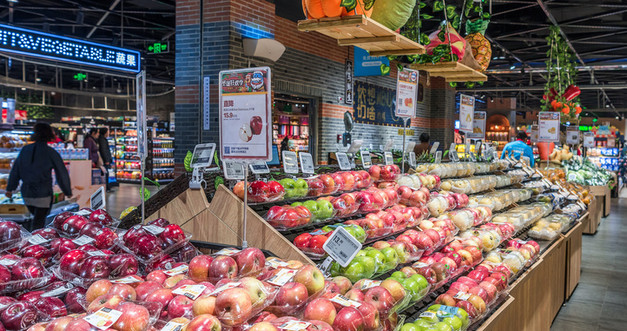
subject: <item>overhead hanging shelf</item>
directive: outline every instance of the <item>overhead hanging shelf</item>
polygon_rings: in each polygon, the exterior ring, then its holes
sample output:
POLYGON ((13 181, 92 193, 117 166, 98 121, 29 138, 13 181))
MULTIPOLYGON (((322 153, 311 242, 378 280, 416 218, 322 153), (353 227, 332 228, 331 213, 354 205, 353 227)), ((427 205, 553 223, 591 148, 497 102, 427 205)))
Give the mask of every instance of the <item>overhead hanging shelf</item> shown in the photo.
POLYGON ((409 66, 412 69, 426 71, 433 76, 444 77, 447 82, 480 82, 487 81, 487 76, 484 74, 465 65, 458 62, 438 62, 440 63, 413 64, 409 66))
POLYGON ((302 20, 298 22, 298 30, 307 32, 311 31, 315 31, 338 40, 338 45, 343 46, 356 46, 366 50, 373 56, 400 55, 407 55, 422 54, 426 51, 423 46, 393 31, 372 19, 361 15, 351 16, 318 19, 302 20))

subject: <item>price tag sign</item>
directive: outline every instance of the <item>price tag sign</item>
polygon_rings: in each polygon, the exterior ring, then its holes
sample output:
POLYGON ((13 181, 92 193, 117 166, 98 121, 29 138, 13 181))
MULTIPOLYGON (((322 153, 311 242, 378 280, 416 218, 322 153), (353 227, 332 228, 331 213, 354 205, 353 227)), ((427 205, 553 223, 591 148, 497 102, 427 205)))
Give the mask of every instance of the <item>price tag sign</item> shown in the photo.
POLYGON ((93 256, 109 256, 106 253, 100 250, 96 250, 98 251, 91 251, 87 252, 88 255, 93 256))
POLYGON ((307 174, 313 174, 315 173, 315 169, 312 155, 310 153, 302 152, 299 155, 301 166, 302 173, 307 174))
POLYGON ((464 301, 470 298, 471 294, 463 292, 459 292, 453 297, 456 299, 460 299, 458 300, 464 301))
POLYGON ((42 237, 40 234, 35 234, 28 239, 28 242, 33 245, 39 245, 47 243, 47 242, 51 240, 42 237))
POLYGON ((594 148, 595 146, 595 136, 593 132, 585 132, 583 135, 583 143, 584 147, 589 148, 594 148))
POLYGON ((409 163, 411 167, 416 167, 416 154, 413 152, 409 152, 409 163))
POLYGON ((430 150, 430 154, 434 154, 438 149, 440 144, 439 141, 435 141, 432 146, 430 150))
POLYGON ((580 140, 580 131, 578 127, 576 126, 572 127, 572 126, 567 128, 566 133, 566 143, 569 144, 579 144, 580 140))
POLYGON ((301 321, 297 320, 292 320, 286 322, 279 326, 279 329, 283 330, 292 331, 297 331, 304 330, 308 329, 311 324, 310 322, 301 321))
POLYGON ((456 144, 452 142, 449 148, 449 156, 450 160, 454 162, 458 162, 459 160, 459 158, 456 149, 456 144))
POLYGON ((240 286, 241 283, 239 282, 229 282, 231 283, 227 283, 217 288, 212 292, 208 295, 212 296, 216 295, 228 289, 235 288, 239 286, 240 286))
POLYGON ((323 250, 343 267, 347 266, 357 254, 362 247, 362 244, 342 227, 338 227, 328 239, 323 246, 323 250))
POLYGON ((165 231, 165 228, 159 226, 153 225, 147 225, 142 228, 145 230, 156 236, 160 234, 165 231))
POLYGON ((284 169, 285 173, 295 174, 299 172, 298 162, 298 158, 296 153, 292 151, 283 151, 282 153, 282 157, 284 169))
POLYGON ((340 168, 342 170, 351 170, 351 163, 346 153, 336 153, 337 160, 340 168))
POLYGON ((259 162, 253 162, 248 165, 250 169, 253 174, 266 174, 270 173, 269 167, 268 166, 266 162, 262 161, 257 161, 259 162))
POLYGON ((213 160, 215 152, 216 144, 214 143, 208 143, 206 144, 199 144, 195 146, 190 165, 193 169, 195 167, 202 168, 208 168, 211 164, 213 160))
POLYGON ((362 291, 373 287, 378 286, 382 283, 382 281, 366 279, 364 279, 362 280, 361 289, 362 291))
POLYGON ((67 283, 63 286, 55 289, 41 294, 41 297, 56 297, 61 295, 71 290, 75 286, 71 283, 67 283))
POLYGON ((225 178, 231 180, 243 180, 244 178, 244 168, 242 164, 240 163, 227 161, 223 161, 223 166, 225 178))
POLYGON ((366 169, 369 169, 372 165, 372 159, 369 151, 367 151, 361 150, 360 153, 363 167, 366 169))
POLYGON ((107 308, 102 308, 95 313, 85 316, 84 319, 85 321, 97 328, 103 330, 110 328, 121 316, 123 312, 107 308))
POLYGON ((178 288, 171 293, 176 294, 183 295, 193 300, 194 300, 200 296, 207 287, 204 285, 197 284, 195 285, 184 285, 178 288))
POLYGON ((72 240, 77 246, 81 246, 85 245, 90 244, 95 241, 94 239, 86 235, 82 235, 76 239, 72 240))
POLYGON ((180 265, 180 266, 167 270, 164 271, 165 274, 171 277, 172 276, 179 274, 181 274, 187 272, 189 268, 188 267, 187 265, 180 265))
POLYGON ((125 284, 131 284, 141 282, 143 282, 143 279, 140 277, 136 275, 132 275, 125 277, 110 281, 112 282, 110 283, 125 284))
POLYGON ((181 323, 170 321, 160 330, 163 331, 179 331, 183 330, 188 323, 181 323))
POLYGON ((80 210, 73 214, 85 217, 90 215, 91 213, 91 211, 83 209, 80 210))
POLYGON ((437 151, 435 154, 435 163, 441 163, 442 155, 442 151, 437 151))
POLYGON ((106 207, 105 190, 105 189, 102 185, 98 190, 91 195, 90 200, 90 207, 92 210, 103 209, 106 207))
POLYGON ((393 155, 391 152, 384 152, 384 163, 387 165, 392 165, 394 164, 393 155))
POLYGON ((340 294, 337 294, 332 298, 329 300, 335 303, 336 303, 345 307, 349 307, 358 308, 362 305, 358 302, 347 298, 340 294))
POLYGON ((232 256, 241 252, 241 250, 234 248, 224 248, 214 254, 214 255, 219 256, 232 256))
POLYGON ((291 281, 295 274, 296 274, 297 270, 291 269, 280 269, 276 274, 269 279, 268 278, 267 282, 278 286, 282 286, 286 284, 291 281))
POLYGON ((275 269, 287 267, 289 264, 277 258, 269 258, 268 260, 267 258, 265 265, 271 268, 273 268, 275 269))

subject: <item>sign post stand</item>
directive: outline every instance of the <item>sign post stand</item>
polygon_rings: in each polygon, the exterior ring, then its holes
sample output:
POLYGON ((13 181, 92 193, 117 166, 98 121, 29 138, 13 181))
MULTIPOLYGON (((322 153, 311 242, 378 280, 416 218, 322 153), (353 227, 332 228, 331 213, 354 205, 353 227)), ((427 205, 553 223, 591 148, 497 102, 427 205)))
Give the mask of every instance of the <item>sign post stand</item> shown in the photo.
POLYGON ((417 100, 418 88, 418 82, 419 72, 415 70, 405 68, 401 70, 398 70, 397 79, 397 90, 396 101, 395 116, 403 118, 403 135, 402 164, 401 166, 403 174, 405 172, 406 148, 406 130, 411 118, 415 116, 415 112, 417 100))
POLYGON ((145 201, 144 197, 145 187, 145 183, 144 179, 145 173, 145 163, 147 154, 146 123, 146 112, 145 108, 146 100, 145 92, 146 88, 146 73, 143 69, 136 77, 136 101, 137 131, 138 155, 140 159, 141 167, 141 192, 140 196, 141 200, 141 223, 144 223, 145 219, 145 201))
POLYGON ((406 117, 405 119, 404 117, 403 136, 403 147, 402 156, 403 154, 402 161, 402 173, 405 173, 405 167, 406 141, 406 133, 407 125, 410 119, 411 118, 406 117))
POLYGON ((220 155, 222 160, 226 160, 244 163, 244 184, 245 190, 244 194, 242 244, 243 249, 247 247, 247 200, 249 164, 255 161, 272 161, 272 114, 271 71, 270 67, 259 67, 234 70, 221 71, 219 75, 220 139, 220 155))

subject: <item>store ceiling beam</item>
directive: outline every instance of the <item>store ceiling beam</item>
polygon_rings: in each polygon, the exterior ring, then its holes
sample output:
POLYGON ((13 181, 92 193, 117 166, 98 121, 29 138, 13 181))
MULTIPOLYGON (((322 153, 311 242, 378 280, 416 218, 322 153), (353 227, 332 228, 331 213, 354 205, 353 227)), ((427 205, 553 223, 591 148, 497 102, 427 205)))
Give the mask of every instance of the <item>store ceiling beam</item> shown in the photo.
MULTIPOLYGON (((93 8, 82 8, 56 7, 34 6, 20 6, 21 9, 34 10, 40 10, 63 11, 72 11, 72 12, 76 11, 99 12, 107 12, 107 9, 93 8)), ((149 10, 151 11, 143 10, 125 10, 123 14, 133 14, 156 15, 175 15, 175 13, 166 11, 155 11, 149 10)), ((111 11, 110 14, 120 15, 115 11, 111 11)))
MULTIPOLYGON (((507 92, 530 91, 544 91, 545 86, 542 85, 532 86, 510 86, 490 87, 468 88, 459 88, 455 91, 460 92, 507 92)), ((622 84, 596 85, 577 85, 582 90, 623 90, 627 89, 627 83, 622 84)))
MULTIPOLYGON (((119 29, 119 26, 103 25, 97 26, 97 25, 82 23, 84 24, 72 23, 47 23, 51 26, 66 27, 86 27, 99 28, 107 30, 115 29, 119 29)), ((174 31, 175 29, 171 27, 161 28, 163 27, 150 27, 128 26, 123 27, 126 31, 128 29, 135 30, 156 30, 161 31, 165 30, 170 31, 174 31)), ((42 25, 42 23, 20 23, 20 26, 38 26, 42 25)))
POLYGON ((87 34, 86 38, 90 38, 97 29, 104 21, 109 15, 112 10, 119 4, 121 0, 114 0, 110 6, 109 7, 109 11, 105 12, 101 18, 100 18, 96 24, 96 27, 93 27, 91 31, 87 34))
POLYGON ((519 7, 502 11, 501 12, 493 13, 492 12, 491 17, 494 17, 512 12, 513 12, 537 6, 539 4, 535 3, 531 3, 533 4, 526 5, 519 7))
MULTIPOLYGON (((627 65, 595 65, 593 66, 587 65, 585 66, 577 66, 574 68, 578 71, 623 71, 627 70, 627 65)), ((523 73, 521 69, 489 69, 485 72, 490 75, 511 74, 521 74, 523 73)), ((525 68, 524 71, 526 73, 547 73, 546 67, 531 67, 529 68, 525 68)))

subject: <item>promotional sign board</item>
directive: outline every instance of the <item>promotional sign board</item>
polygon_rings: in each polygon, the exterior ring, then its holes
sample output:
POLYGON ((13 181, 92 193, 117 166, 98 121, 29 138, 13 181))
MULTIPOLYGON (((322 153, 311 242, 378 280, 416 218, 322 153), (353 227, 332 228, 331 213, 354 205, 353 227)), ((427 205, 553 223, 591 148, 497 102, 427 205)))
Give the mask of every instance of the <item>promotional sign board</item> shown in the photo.
POLYGON ((460 97, 460 105, 459 110, 460 130, 466 132, 472 132, 473 128, 474 111, 475 103, 475 98, 467 95, 461 94, 460 97))
POLYGON ((365 50, 358 47, 354 47, 354 76, 358 77, 361 76, 376 76, 389 75, 389 68, 390 63, 389 59, 385 56, 372 56, 365 50), (386 73, 385 68, 388 68, 386 73))
POLYGON ((415 70, 407 69, 398 70, 396 97, 396 102, 395 115, 399 117, 408 117, 410 118, 415 116, 416 103, 418 84, 418 80, 419 72, 415 70))
POLYGON ((589 148, 594 148, 595 146, 595 134, 592 132, 585 132, 583 136, 583 143, 584 147, 589 148))
POLYGON ((269 67, 243 69, 223 71, 219 72, 220 142, 220 155, 223 160, 251 161, 258 160, 268 161, 272 160, 272 126, 271 71, 269 67))
POLYGON ((543 142, 559 142, 560 134, 560 112, 540 112, 538 115, 539 120, 538 127, 538 141, 543 142))
POLYGON ((566 143, 569 144, 579 144, 580 140, 580 132, 578 127, 576 126, 572 127, 572 126, 567 128, 566 137, 566 143))
POLYGON ((486 118, 487 114, 485 111, 475 111, 474 114, 473 125, 472 132, 467 132, 465 137, 472 139, 485 139, 486 122, 486 118))
POLYGON ((38 31, 0 24, 0 51, 55 61, 59 61, 108 69, 136 73, 140 71, 140 52, 133 50, 120 48, 73 38, 64 37, 38 31))

